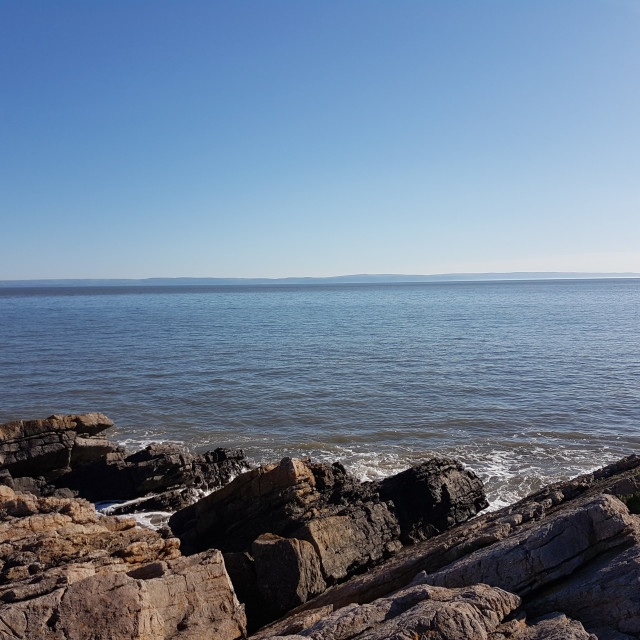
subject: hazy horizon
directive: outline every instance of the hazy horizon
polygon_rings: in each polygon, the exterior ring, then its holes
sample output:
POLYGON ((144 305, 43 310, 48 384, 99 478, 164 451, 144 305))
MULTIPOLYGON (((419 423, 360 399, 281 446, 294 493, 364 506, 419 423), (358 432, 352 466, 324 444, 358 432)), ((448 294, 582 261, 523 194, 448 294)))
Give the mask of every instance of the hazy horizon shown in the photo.
POLYGON ((477 3, 358 0, 302 3, 291 0, 231 2, 158 0, 154 2, 60 0, 54 3, 0 3, 0 70, 3 80, 0 138, 0 179, 3 249, 0 259, 0 280, 174 277, 267 277, 326 277, 337 274, 418 274, 540 272, 640 272, 640 82, 640 4, 625 0, 568 0, 562 3, 490 1, 477 3))
POLYGON ((307 283, 386 284, 435 283, 439 282, 544 280, 593 279, 640 279, 640 273, 629 272, 489 272, 485 273, 412 274, 346 274, 319 277, 309 276, 289 276, 278 278, 252 277, 195 277, 187 276, 167 277, 157 276, 145 278, 41 278, 14 280, 0 280, 0 287, 9 287, 23 283, 28 286, 65 286, 82 285, 91 286, 136 284, 141 285, 170 285, 245 284, 303 284, 307 283))

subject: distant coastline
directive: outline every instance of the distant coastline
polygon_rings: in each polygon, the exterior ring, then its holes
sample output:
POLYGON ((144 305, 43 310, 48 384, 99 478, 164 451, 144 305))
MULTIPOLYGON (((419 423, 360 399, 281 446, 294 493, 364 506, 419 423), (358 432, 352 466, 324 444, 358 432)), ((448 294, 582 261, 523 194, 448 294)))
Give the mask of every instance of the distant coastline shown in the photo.
POLYGON ((323 277, 246 278, 185 277, 129 279, 40 279, 18 280, 0 280, 0 288, 19 287, 103 287, 107 286, 122 287, 130 286, 134 287, 201 286, 281 285, 382 284, 461 282, 518 280, 612 279, 629 278, 640 278, 640 273, 627 272, 613 273, 563 272, 516 272, 492 273, 459 273, 424 275, 400 274, 358 274, 323 277))

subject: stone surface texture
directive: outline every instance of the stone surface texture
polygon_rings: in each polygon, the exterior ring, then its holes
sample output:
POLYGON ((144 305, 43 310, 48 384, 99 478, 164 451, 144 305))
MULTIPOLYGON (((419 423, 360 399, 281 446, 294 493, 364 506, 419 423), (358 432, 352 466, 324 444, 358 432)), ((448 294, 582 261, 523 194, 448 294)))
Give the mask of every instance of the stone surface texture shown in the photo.
POLYGON ((44 420, 21 420, 0 425, 0 465, 14 477, 25 476, 37 477, 70 469, 72 465, 97 459, 116 448, 99 434, 114 423, 100 412, 80 415, 54 415, 44 420))
POLYGON ((309 638, 316 640, 375 640, 423 638, 431 640, 466 640, 471 639, 486 640, 491 632, 497 629, 506 616, 518 607, 520 600, 517 596, 498 589, 482 585, 459 589, 449 589, 415 584, 390 596, 364 605, 350 605, 327 615, 314 622, 313 617, 308 620, 309 626, 301 628, 301 620, 296 620, 291 632, 284 626, 276 636, 270 631, 252 636, 255 640, 309 638))
POLYGON ((524 617, 511 621, 499 626, 495 632, 489 634, 489 640, 604 640, 593 634, 586 631, 581 623, 568 617, 562 613, 553 612, 531 623, 527 623, 524 617))
POLYGON ((401 538, 408 542, 425 538, 468 518, 487 505, 482 485, 475 475, 453 460, 442 458, 434 459, 386 481, 374 483, 360 483, 339 464, 319 464, 304 460, 286 458, 276 465, 265 465, 242 474, 225 487, 175 514, 170 520, 171 529, 182 541, 183 550, 194 552, 209 548, 219 548, 228 556, 231 579, 244 598, 252 621, 263 622, 321 592, 325 585, 336 584, 381 562, 402 548, 401 538), (265 538, 265 534, 277 536, 280 540, 265 538), (246 583, 258 580, 258 588, 246 583))
POLYGON ((155 639, 241 639, 253 632, 252 639, 395 640, 475 639, 488 640, 627 640, 640 637, 640 459, 634 455, 569 481, 555 483, 502 510, 475 516, 486 504, 480 480, 456 461, 438 457, 383 481, 360 483, 341 466, 289 459, 238 474, 245 464, 241 451, 218 450, 196 457, 168 444, 153 445, 130 456, 102 436, 112 422, 102 414, 85 414, 0 424, 0 640, 155 639), (171 519, 172 531, 159 532, 137 526, 134 519, 100 515, 78 492, 96 499, 121 497, 131 502, 119 508, 180 509, 171 519))
MULTIPOLYGON (((126 505, 122 509, 122 513, 145 510, 160 510, 175 511, 195 502, 207 493, 225 484, 248 467, 242 451, 220 449, 197 455, 183 451, 175 444, 163 443, 150 445, 142 450, 127 456, 123 451, 114 451, 90 464, 80 465, 56 481, 57 486, 70 488, 93 502, 105 501, 116 497, 121 500, 130 500, 144 496, 149 496, 126 505)), ((111 513, 121 512, 116 506, 111 513)))
POLYGON ((248 467, 243 451, 220 449, 197 455, 182 451, 174 444, 153 444, 140 451, 127 455, 124 450, 107 440, 102 432, 114 425, 110 419, 99 413, 78 415, 55 415, 43 420, 16 421, 0 425, 0 483, 19 491, 41 496, 73 497, 78 496, 93 501, 122 501, 127 503, 111 508, 111 514, 123 514, 144 511, 175 511, 195 502, 207 493, 225 484, 248 467))
POLYGON ((237 600, 225 569, 221 552, 213 550, 188 557, 180 556, 179 541, 136 526, 134 520, 97 515, 91 504, 83 500, 17 494, 7 486, 0 487, 0 638, 15 640, 49 639, 53 640, 118 639, 202 639, 215 637, 221 640, 244 637, 246 626, 244 610, 237 600))
POLYGON ((456 587, 483 582, 526 596, 539 589, 573 574, 576 569, 588 563, 591 559, 617 547, 631 544, 637 528, 636 517, 629 514, 625 505, 613 496, 603 495, 586 501, 582 501, 548 521, 542 521, 485 549, 478 550, 426 577, 430 584, 449 587, 456 587))
MULTIPOLYGON (((374 602, 412 583, 430 584, 444 588, 466 588, 481 582, 511 592, 523 599, 520 611, 534 618, 548 617, 535 624, 512 620, 491 632, 501 634, 492 639, 551 637, 584 638, 596 636, 602 640, 623 640, 640 636, 640 598, 637 594, 640 583, 640 520, 617 498, 636 494, 640 485, 640 456, 631 456, 596 471, 571 480, 552 484, 509 507, 480 516, 429 539, 405 548, 382 564, 331 588, 290 612, 291 621, 311 616, 317 611, 339 611, 346 607, 374 602)), ((267 626, 261 632, 263 636, 278 635, 287 621, 285 617, 278 628, 267 626)))

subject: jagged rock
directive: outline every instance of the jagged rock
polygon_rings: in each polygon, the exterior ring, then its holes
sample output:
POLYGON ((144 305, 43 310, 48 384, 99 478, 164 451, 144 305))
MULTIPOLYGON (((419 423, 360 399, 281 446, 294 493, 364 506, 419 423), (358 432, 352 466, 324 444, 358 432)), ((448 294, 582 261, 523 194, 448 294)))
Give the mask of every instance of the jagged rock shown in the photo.
POLYGON ((345 512, 310 519, 296 530, 294 535, 311 543, 319 559, 323 575, 329 584, 334 584, 349 576, 364 570, 397 551, 402 546, 397 539, 399 532, 399 527, 388 503, 374 503, 352 508, 345 512))
POLYGON ((586 631, 581 623, 571 619, 559 612, 553 612, 532 623, 528 624, 524 616, 520 619, 513 620, 499 626, 496 631, 488 635, 488 640, 605 640, 593 634, 586 631))
POLYGON ((17 494, 8 487, 0 485, 0 601, 14 601, 26 596, 34 589, 42 591, 52 581, 67 580, 67 569, 77 576, 77 565, 82 565, 82 571, 109 568, 116 571, 127 571, 139 565, 155 561, 171 559, 179 555, 179 541, 174 538, 166 539, 156 532, 136 526, 135 520, 101 516, 95 512, 94 506, 82 499, 41 498, 28 494, 17 494), (92 568, 87 569, 85 563, 90 563, 92 568))
POLYGON ((30 640, 37 638, 75 640, 150 639, 159 640, 175 638, 230 640, 245 637, 244 613, 233 592, 220 553, 214 550, 186 558, 182 557, 166 562, 159 572, 145 579, 125 573, 106 572, 84 578, 55 589, 44 595, 19 602, 0 605, 0 638, 30 640))
MULTIPOLYGON (((314 507, 326 507, 332 496, 339 494, 339 477, 332 477, 334 487, 323 493, 318 492, 312 466, 300 460, 286 458, 279 464, 264 465, 242 474, 225 487, 173 515, 170 521, 170 527, 181 540, 185 551, 194 551, 212 547, 221 549, 225 552, 247 550, 255 539, 265 532, 288 537, 304 522, 305 516, 311 517, 314 507)), ((336 466, 334 475, 348 478, 340 467, 336 466)), ((323 476, 328 475, 323 468, 323 476)))
POLYGON ((0 483, 16 490, 42 496, 70 497, 79 496, 94 501, 138 501, 112 508, 112 513, 131 513, 141 511, 175 511, 193 503, 207 493, 227 483, 233 477, 248 467, 243 451, 220 449, 198 455, 183 452, 174 444, 153 444, 140 451, 127 456, 123 448, 117 447, 102 436, 101 432, 114 424, 103 414, 93 413, 84 415, 52 416, 44 420, 18 421, 0 425, 0 483))
MULTIPOLYGON (((350 567, 363 568, 398 549, 400 530, 394 504, 396 500, 402 505, 402 521, 407 529, 427 536, 436 528, 425 521, 422 509, 424 503, 417 503, 412 517, 408 502, 402 496, 408 484, 417 494, 422 489, 429 494, 428 502, 444 514, 437 523, 445 528, 447 519, 452 523, 463 516, 449 497, 445 502, 440 498, 448 494, 447 485, 453 485, 455 475, 467 479, 473 495, 469 502, 481 509, 485 504, 480 481, 470 472, 464 470, 453 462, 441 460, 442 464, 422 465, 410 480, 384 484, 358 482, 338 464, 329 465, 285 458, 279 465, 265 465, 241 475, 221 490, 174 514, 170 522, 173 531, 182 539, 183 548, 194 551, 214 547, 227 551, 245 551, 260 534, 267 533, 309 540, 321 556, 323 548, 346 544, 344 537, 355 536, 360 547, 359 556, 337 563, 335 570, 327 558, 325 562, 325 576, 334 581, 343 577, 350 567), (439 497, 434 489, 438 484, 438 474, 444 466, 446 471, 439 497), (333 518, 325 525, 322 520, 333 518)), ((469 516, 476 512, 468 505, 462 511, 469 516)), ((459 486, 464 485, 464 480, 459 479, 459 486)))
MULTIPOLYGON (((249 628, 254 629, 265 624, 278 615, 278 605, 277 601, 271 604, 266 601, 259 587, 255 565, 253 558, 248 552, 232 552, 223 554, 226 568, 239 601, 244 604, 249 628)), ((273 582, 278 578, 278 572, 269 579, 273 582)))
POLYGON ((612 630, 637 637, 640 632, 640 591, 637 587, 640 583, 640 536, 636 530, 635 545, 623 551, 615 550, 597 557, 593 562, 587 564, 563 581, 554 584, 554 588, 542 593, 530 602, 528 606, 532 612, 549 610, 554 608, 561 609, 569 615, 580 620, 587 628, 608 627, 612 630))
POLYGON ((630 515, 625 505, 613 496, 603 495, 587 501, 581 501, 570 509, 564 511, 552 519, 527 527, 522 531, 485 549, 478 550, 426 577, 430 584, 449 587, 458 587, 481 582, 502 588, 524 596, 569 575, 595 557, 622 545, 628 546, 633 540, 633 535, 638 527, 635 517, 630 515))
POLYGON ((135 521, 98 515, 91 504, 81 499, 64 499, 16 493, 6 485, 0 487, 0 638, 26 640, 50 638, 54 640, 180 638, 195 640, 214 637, 223 640, 244 637, 246 624, 243 608, 236 599, 220 552, 214 550, 187 557, 180 557, 178 539, 162 537, 159 533, 135 526, 135 521))
POLYGON ((284 538, 270 534, 264 534, 257 538, 250 547, 255 565, 257 587, 264 601, 270 603, 276 615, 280 615, 324 591, 327 586, 323 578, 319 560, 311 544, 303 540, 284 538))
POLYGON ((149 445, 144 449, 128 456, 123 452, 114 452, 90 464, 80 465, 56 481, 57 485, 71 488, 87 499, 96 502, 115 498, 129 500, 153 494, 144 500, 128 505, 129 509, 125 513, 146 510, 160 510, 173 511, 193 503, 207 492, 224 485, 231 479, 247 468, 246 460, 242 451, 219 449, 196 456, 183 451, 175 444, 163 443, 149 445))
POLYGON ((305 620, 298 617, 291 628, 279 623, 252 636, 252 640, 294 640, 303 638, 317 640, 378 640, 422 638, 437 640, 452 640, 487 639, 489 633, 495 630, 509 613, 515 610, 521 601, 518 597, 502 590, 482 585, 453 590, 423 585, 415 585, 365 605, 350 605, 320 618, 316 621, 310 616, 305 620), (303 626, 306 621, 310 626, 303 626))
MULTIPOLYGON (((570 480, 556 483, 547 486, 511 506, 479 516, 433 538, 405 548, 382 564, 329 589, 324 593, 299 607, 296 611, 306 611, 324 606, 343 607, 353 603, 366 603, 403 587, 410 583, 419 572, 433 573, 478 550, 489 549, 494 545, 545 520, 549 521, 576 505, 576 500, 587 501, 606 495, 631 493, 640 483, 640 456, 633 455, 596 471, 570 480)), ((631 544, 631 539, 621 534, 627 541, 617 548, 622 552, 625 544, 631 544)), ((622 511, 621 517, 628 519, 632 517, 622 511)), ((589 553, 583 557, 589 562, 589 553)), ((621 509, 619 504, 615 510, 621 509)))
MULTIPOLYGON (((406 529, 406 539, 425 537, 474 513, 486 504, 480 480, 453 461, 441 458, 421 465, 394 483, 360 483, 339 464, 330 465, 286 458, 277 465, 265 465, 241 475, 227 486, 172 516, 170 523, 173 532, 181 538, 183 549, 194 552, 210 547, 219 548, 228 555, 251 551, 251 556, 230 556, 230 573, 238 591, 244 595, 252 620, 270 620, 319 591, 305 586, 292 597, 270 585, 288 585, 292 579, 285 565, 272 562, 263 551, 287 548, 294 573, 315 572, 314 554, 321 571, 322 584, 335 584, 380 562, 400 550, 401 521, 406 529), (291 539, 296 542, 267 543, 263 533, 291 539), (428 522, 424 513, 426 503, 437 518, 434 524, 428 522), (469 492, 464 506, 457 508, 455 501, 458 497, 463 501, 465 489, 469 492), (413 512, 404 496, 408 490, 415 505, 413 512), (256 588, 247 581, 263 581, 264 588, 256 588), (292 552, 305 547, 304 559, 292 552), (401 505, 401 515, 396 511, 395 500, 401 505)), ((288 593, 297 592, 299 579, 305 584, 306 578, 294 578, 288 593)))
POLYGON ((414 543, 426 539, 474 516, 488 505, 481 481, 473 474, 467 473, 460 462, 446 458, 433 458, 421 464, 376 483, 381 499, 393 501, 401 530, 401 539, 403 543, 414 543))

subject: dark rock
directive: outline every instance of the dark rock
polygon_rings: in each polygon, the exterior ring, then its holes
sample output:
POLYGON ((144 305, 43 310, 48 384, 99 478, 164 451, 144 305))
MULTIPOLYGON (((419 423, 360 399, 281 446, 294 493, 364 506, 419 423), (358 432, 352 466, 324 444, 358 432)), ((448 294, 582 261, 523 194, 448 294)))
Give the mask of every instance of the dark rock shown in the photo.
MULTIPOLYGON (((366 537, 376 546, 375 559, 364 548, 358 553, 368 561, 347 561, 343 568, 366 566, 398 548, 399 519, 413 536, 427 537, 432 531, 473 515, 486 504, 479 479, 451 460, 439 460, 432 464, 421 465, 416 473, 396 483, 360 483, 339 464, 329 465, 285 458, 279 465, 265 465, 241 475, 224 488, 172 516, 170 526, 181 539, 184 549, 194 551, 212 547, 219 548, 226 552, 248 550, 253 540, 264 533, 309 540, 319 550, 328 543, 319 541, 322 536, 343 530, 341 544, 348 544, 348 538, 353 535, 358 544, 366 544, 366 537), (411 511, 411 502, 402 496, 408 486, 414 498, 423 490, 429 496, 422 501, 415 500, 415 510, 411 511), (439 516, 436 525, 426 521, 423 511, 425 503, 439 516), (473 494, 459 509, 454 500, 456 496, 462 498, 464 483, 473 494), (401 505, 399 518, 395 506, 396 501, 401 505), (457 481, 457 492, 451 490, 457 481), (350 520, 349 531, 344 530, 350 520), (325 525, 320 521, 330 519, 325 525)), ((331 565, 327 559, 325 573, 331 580, 344 577, 343 569, 327 569, 331 565)))
POLYGON ((400 531, 390 503, 372 502, 335 512, 329 508, 325 514, 311 514, 310 518, 295 531, 295 536, 312 544, 318 556, 324 576, 328 584, 334 584, 349 576, 363 571, 399 550, 401 545, 398 539, 400 531))
POLYGON ((466 471, 458 461, 446 458, 433 458, 423 463, 376 483, 381 500, 393 500, 401 531, 401 541, 406 544, 426 539, 474 516, 481 510, 488 506, 482 483, 473 473, 466 471))
POLYGON ((551 484, 510 506, 478 516, 430 539, 404 548, 396 555, 377 567, 371 568, 366 574, 355 576, 342 584, 337 585, 299 608, 305 610, 329 605, 338 608, 353 603, 366 603, 403 587, 410 583, 419 572, 433 573, 478 550, 490 547, 545 520, 550 520, 576 505, 575 501, 579 499, 588 501, 605 495, 612 495, 622 488, 626 490, 640 484, 640 456, 630 456, 622 460, 591 473, 566 481, 551 484))
POLYGON ((80 415, 52 416, 44 420, 18 421, 0 425, 0 483, 39 496, 73 497, 80 496, 93 501, 127 501, 146 496, 146 500, 115 507, 113 512, 128 513, 147 510, 174 511, 194 502, 205 494, 227 483, 233 477, 248 467, 242 451, 219 449, 198 455, 183 452, 174 444, 153 444, 143 450, 127 456, 124 449, 117 447, 102 436, 102 432, 114 423, 101 413, 80 415))
POLYGON ((252 542, 263 533, 271 533, 287 537, 303 523, 305 514, 309 514, 321 497, 315 490, 315 479, 311 467, 302 461, 285 458, 280 464, 264 465, 240 475, 228 485, 173 515, 170 520, 170 527, 181 540, 183 549, 188 553, 211 548, 218 548, 225 552, 248 550, 252 542))
MULTIPOLYGON (((413 581, 463 588, 479 581, 511 591, 524 598, 522 606, 530 616, 547 616, 536 624, 526 623, 523 616, 505 623, 490 640, 509 638, 587 638, 592 631, 602 640, 618 640, 640 636, 640 600, 636 593, 640 578, 640 522, 615 495, 634 495, 640 486, 640 456, 631 456, 595 472, 567 481, 552 484, 509 507, 480 516, 427 540, 405 548, 384 563, 329 589, 291 612, 291 620, 312 616, 314 611, 332 609, 337 611, 355 604, 367 604, 405 587, 413 581)), ((287 617, 279 625, 287 625, 287 617)))
POLYGON ((264 465, 239 476, 227 486, 173 515, 170 520, 170 526, 187 552, 197 552, 209 548, 218 548, 233 558, 234 566, 229 572, 238 592, 244 594, 251 620, 270 620, 318 593, 327 585, 335 584, 366 570, 394 554, 402 547, 400 519, 406 528, 407 540, 425 538, 438 530, 473 514, 485 504, 480 481, 472 474, 453 461, 441 459, 421 466, 395 483, 360 483, 339 464, 328 465, 286 458, 277 465, 264 465), (464 486, 472 493, 459 509, 455 502, 456 498, 464 499, 464 486), (433 525, 425 516, 426 504, 438 518, 433 525), (396 500, 401 506, 401 519, 395 506, 396 500), (257 585, 242 583, 257 580, 257 585), (241 560, 243 552, 251 552, 241 560), (403 497, 409 491, 409 500, 403 497))
POLYGON ((225 484, 233 477, 246 469, 247 463, 242 451, 220 449, 196 456, 183 451, 177 445, 164 443, 150 445, 140 451, 127 456, 122 452, 113 452, 97 461, 79 466, 56 480, 56 486, 64 486, 76 491, 83 497, 95 502, 113 499, 129 500, 154 493, 144 501, 129 505, 129 512, 148 510, 158 510, 173 511, 192 503, 206 493, 225 484))
POLYGON ((249 628, 254 630, 274 618, 269 615, 271 605, 265 601, 258 587, 255 565, 253 558, 248 552, 231 552, 222 554, 226 568, 239 601, 244 604, 249 628))
POLYGON ((310 598, 323 592, 326 587, 319 560, 312 545, 306 541, 293 538, 284 538, 270 534, 264 534, 257 538, 250 547, 255 565, 257 587, 263 598, 272 608, 273 614, 278 616, 305 602, 310 598))

